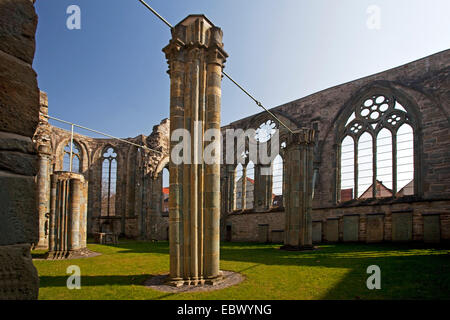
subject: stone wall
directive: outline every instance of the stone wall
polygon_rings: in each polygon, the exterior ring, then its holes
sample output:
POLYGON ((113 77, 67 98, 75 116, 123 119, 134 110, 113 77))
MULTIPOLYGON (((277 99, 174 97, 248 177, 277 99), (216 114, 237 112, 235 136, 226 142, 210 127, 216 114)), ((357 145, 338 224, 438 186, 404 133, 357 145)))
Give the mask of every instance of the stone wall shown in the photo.
MULTIPOLYGON (((317 209, 313 210, 313 239, 314 243, 329 242, 365 242, 370 243, 388 241, 400 242, 405 241, 428 242, 426 243, 450 242, 450 201, 424 201, 422 202, 368 206, 357 206, 348 208, 328 210, 317 209)), ((285 225, 285 211, 254 212, 250 211, 246 212, 229 213, 223 221, 222 240, 250 242, 259 242, 259 230, 261 225, 268 225, 268 236, 269 242, 282 242, 285 225), (227 240, 227 228, 231 235, 227 240)))
MULTIPOLYGON (((291 128, 313 128, 315 132, 314 164, 315 180, 312 216, 313 224, 313 237, 316 241, 353 241, 356 237, 354 222, 358 222, 357 241, 394 241, 398 238, 392 235, 392 212, 401 221, 410 221, 408 212, 412 212, 411 237, 408 230, 398 229, 399 240, 405 235, 413 240, 427 241, 425 234, 435 237, 438 229, 440 239, 446 241, 450 240, 448 200, 450 202, 450 122, 449 89, 450 49, 393 69, 333 87, 272 109, 273 113, 291 128), (414 196, 359 199, 341 202, 339 198, 339 142, 341 129, 358 99, 367 94, 378 90, 387 91, 400 98, 405 106, 415 118, 415 185, 414 196), (372 225, 380 229, 365 230, 372 225), (405 211, 405 217, 398 215, 405 211)), ((167 240, 168 217, 162 213, 161 171, 168 166, 169 120, 163 120, 148 137, 142 135, 128 140, 140 144, 144 144, 163 153, 149 153, 143 158, 138 156, 136 148, 112 139, 94 139, 75 134, 75 141, 82 147, 82 172, 89 181, 89 229, 91 233, 100 230, 101 224, 107 220, 100 217, 101 173, 101 155, 106 146, 112 146, 118 151, 118 191, 116 199, 116 217, 112 218, 115 230, 128 237, 167 240)), ((271 178, 258 176, 262 168, 259 164, 254 167, 255 182, 253 194, 254 204, 251 210, 235 211, 235 165, 221 165, 221 240, 246 241, 259 241, 268 223, 268 240, 278 242, 283 238, 285 220, 283 211, 271 207, 271 178)), ((62 166, 62 149, 69 140, 71 132, 51 127, 51 147, 53 154, 53 170, 60 170, 62 166)), ((226 144, 225 129, 257 129, 259 125, 272 119, 267 113, 263 112, 222 127, 224 148, 226 144)), ((288 140, 289 132, 280 126, 280 144, 288 140)), ((280 154, 285 159, 285 150, 281 147, 280 154)), ((291 164, 283 163, 284 169, 291 164)))
MULTIPOLYGON (((88 233, 91 237, 94 233, 107 230, 130 238, 153 239, 167 239, 166 221, 161 210, 161 205, 156 205, 155 201, 162 201, 162 170, 167 163, 169 120, 165 119, 158 125, 154 126, 152 134, 148 136, 141 135, 133 138, 124 139, 136 144, 146 146, 159 152, 151 151, 131 145, 116 139, 100 139, 74 133, 74 143, 80 148, 80 172, 88 182, 88 233), (102 210, 102 170, 103 154, 109 148, 113 148, 117 156, 117 169, 116 192, 114 199, 114 215, 107 216, 102 210)), ((71 132, 51 125, 45 119, 40 123, 35 140, 36 146, 41 144, 47 134, 49 138, 49 148, 51 152, 50 169, 46 176, 46 180, 50 181, 51 172, 63 171, 64 147, 69 144, 71 137, 71 132)), ((45 198, 49 191, 44 190, 40 198, 45 198)), ((46 98, 46 93, 41 95, 46 98)))
POLYGON ((38 241, 38 222, 35 177, 38 171, 36 150, 32 142, 32 138, 38 124, 39 116, 39 91, 35 72, 32 67, 35 49, 35 34, 37 23, 37 17, 33 5, 34 1, 26 0, 0 0, 0 205, 0 299, 38 299, 38 274, 32 263, 30 252, 30 245, 38 241))
MULTIPOLYGON (((450 49, 393 69, 333 87, 272 109, 274 113, 292 128, 315 128, 317 138, 314 153, 314 168, 316 172, 312 217, 314 231, 322 233, 313 235, 316 240, 327 241, 327 229, 330 233, 329 237, 338 241, 349 241, 355 239, 355 227, 351 224, 358 220, 358 241, 371 241, 366 234, 374 237, 374 241, 382 240, 387 241, 401 241, 405 238, 416 241, 426 241, 425 228, 429 237, 436 237, 437 231, 441 240, 450 241, 449 219, 450 183, 450 82, 449 78, 450 62, 450 49), (367 94, 379 90, 388 91, 400 98, 415 117, 415 156, 414 181, 417 186, 413 196, 380 198, 358 199, 345 202, 339 202, 339 148, 341 127, 345 124, 357 100, 367 94), (408 224, 411 219, 411 230, 395 229, 393 234, 392 221, 396 219, 401 224, 408 224), (368 219, 373 226, 382 221, 381 230, 366 231, 368 219), (359 218, 346 218, 344 224, 344 216, 357 214, 359 218), (379 218, 377 214, 382 214, 384 219, 379 218), (347 233, 344 237, 344 228, 347 233)), ((241 241, 258 241, 257 226, 264 223, 269 223, 269 230, 283 228, 284 221, 275 221, 273 212, 255 214, 247 211, 233 213, 232 194, 233 169, 231 165, 222 167, 222 194, 225 198, 222 202, 222 239, 226 238, 227 228, 232 230, 232 240, 241 241)), ((268 119, 267 114, 261 113, 235 122, 222 128, 223 132, 228 128, 254 128, 268 119)), ((280 144, 286 133, 281 130, 280 144)), ((254 194, 255 199, 261 198, 261 194, 254 194)), ((284 215, 275 215, 284 220, 284 215)), ((257 193, 258 186, 254 185, 257 193)))

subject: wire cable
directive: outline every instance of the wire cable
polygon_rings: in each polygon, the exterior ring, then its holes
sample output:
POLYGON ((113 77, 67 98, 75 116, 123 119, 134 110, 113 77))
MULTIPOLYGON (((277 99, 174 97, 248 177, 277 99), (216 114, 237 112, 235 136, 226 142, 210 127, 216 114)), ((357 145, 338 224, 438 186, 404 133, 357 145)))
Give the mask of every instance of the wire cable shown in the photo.
POLYGON ((115 137, 106 133, 101 132, 96 130, 85 127, 71 122, 63 120, 47 115, 41 113, 41 115, 49 119, 61 122, 73 126, 89 131, 120 141, 140 148, 155 152, 159 154, 163 155, 163 153, 159 151, 150 148, 146 146, 137 144, 120 138, 115 137))
MULTIPOLYGON (((266 111, 268 113, 280 124, 293 134, 294 132, 284 123, 270 111, 265 107, 262 104, 262 103, 255 98, 246 90, 229 75, 222 70, 222 74, 226 77, 240 89, 248 96, 260 107, 266 111)), ((155 10, 143 0, 137 0, 140 2, 156 16, 164 23, 172 29, 173 29, 173 26, 165 19, 155 10)))

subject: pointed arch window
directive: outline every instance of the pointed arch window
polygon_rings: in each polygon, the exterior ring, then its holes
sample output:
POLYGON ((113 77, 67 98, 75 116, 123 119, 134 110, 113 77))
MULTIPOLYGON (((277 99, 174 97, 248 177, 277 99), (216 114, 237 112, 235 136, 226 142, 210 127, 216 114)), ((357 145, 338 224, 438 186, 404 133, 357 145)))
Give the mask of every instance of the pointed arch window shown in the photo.
POLYGON ((162 212, 164 213, 168 213, 169 211, 169 188, 170 174, 169 170, 166 166, 162 171, 162 191, 163 197, 162 212))
POLYGON ((246 175, 245 179, 246 187, 246 193, 245 197, 246 205, 246 209, 252 209, 254 206, 254 198, 255 178, 255 167, 253 162, 251 161, 250 160, 246 167, 246 175))
POLYGON ((283 205, 283 158, 278 154, 274 159, 272 163, 272 206, 275 207, 282 207, 283 205))
POLYGON ((243 190, 242 186, 243 174, 243 167, 241 163, 239 163, 236 168, 235 171, 235 188, 234 205, 234 209, 237 210, 241 210, 243 207, 242 201, 243 199, 243 190))
POLYGON ((339 175, 339 198, 341 202, 356 199, 392 197, 399 197, 414 194, 414 161, 414 123, 411 115, 403 105, 392 95, 383 93, 366 96, 355 108, 352 113, 346 120, 345 125, 340 132, 339 162, 340 166, 339 175))
POLYGON ((103 154, 102 161, 102 184, 101 186, 102 190, 101 195, 102 199, 101 203, 102 205, 101 212, 102 216, 115 216, 116 185, 117 177, 117 154, 113 148, 109 146, 103 154))
POLYGON ((64 147, 63 152, 63 171, 69 171, 78 173, 81 172, 81 149, 77 143, 75 142, 70 142, 64 147), (70 169, 70 165, 71 145, 72 147, 72 170, 70 169))

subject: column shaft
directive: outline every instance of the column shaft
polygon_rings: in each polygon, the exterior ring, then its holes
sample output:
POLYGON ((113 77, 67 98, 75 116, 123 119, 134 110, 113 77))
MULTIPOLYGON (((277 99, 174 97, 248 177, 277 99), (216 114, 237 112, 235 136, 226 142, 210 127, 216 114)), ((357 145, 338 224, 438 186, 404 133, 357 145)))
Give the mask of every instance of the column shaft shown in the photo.
POLYGON ((285 197, 284 202, 286 215, 285 236, 285 246, 301 249, 312 249, 312 223, 311 218, 312 196, 313 157, 314 135, 314 131, 309 129, 303 129, 294 133, 290 138, 285 155, 286 159, 285 163, 286 167, 285 172, 286 187, 284 193, 285 197))

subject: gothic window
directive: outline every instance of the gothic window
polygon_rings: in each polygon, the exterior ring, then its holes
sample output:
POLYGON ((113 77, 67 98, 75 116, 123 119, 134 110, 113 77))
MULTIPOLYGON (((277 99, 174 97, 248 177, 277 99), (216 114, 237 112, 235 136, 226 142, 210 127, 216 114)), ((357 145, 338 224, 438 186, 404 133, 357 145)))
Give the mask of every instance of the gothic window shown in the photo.
POLYGON ((283 160, 281 156, 277 155, 273 161, 272 164, 272 206, 275 207, 282 207, 283 205, 283 160))
POLYGON ((267 121, 263 123, 256 129, 255 134, 255 138, 258 142, 263 143, 269 141, 276 131, 276 124, 275 122, 271 120, 267 120, 267 121))
POLYGON ((162 187, 163 199, 162 212, 164 213, 168 213, 169 211, 169 170, 166 168, 164 168, 162 172, 162 187))
POLYGON ((74 172, 79 173, 81 168, 81 154, 80 150, 81 150, 78 144, 74 142, 72 144, 72 170, 70 170, 70 162, 71 146, 71 142, 69 142, 65 147, 63 151, 63 171, 70 171, 74 172))
POLYGON ((115 151, 112 147, 109 147, 103 155, 102 166, 101 205, 102 203, 101 214, 104 216, 115 216, 116 185, 117 175, 117 155, 115 151))
POLYGON ((242 189, 243 171, 243 167, 241 163, 239 163, 236 168, 235 171, 235 210, 240 210, 243 208, 242 204, 243 196, 242 198, 242 193, 243 187, 242 189))
POLYGON ((355 108, 349 117, 341 134, 340 147, 340 201, 347 201, 353 199, 365 199, 369 198, 398 197, 414 194, 414 136, 413 123, 410 115, 407 110, 395 97, 388 94, 376 94, 365 97, 355 108))
POLYGON ((251 160, 247 165, 246 170, 246 177, 245 181, 246 185, 246 209, 252 209, 254 206, 254 197, 255 177, 255 169, 254 164, 251 160))

